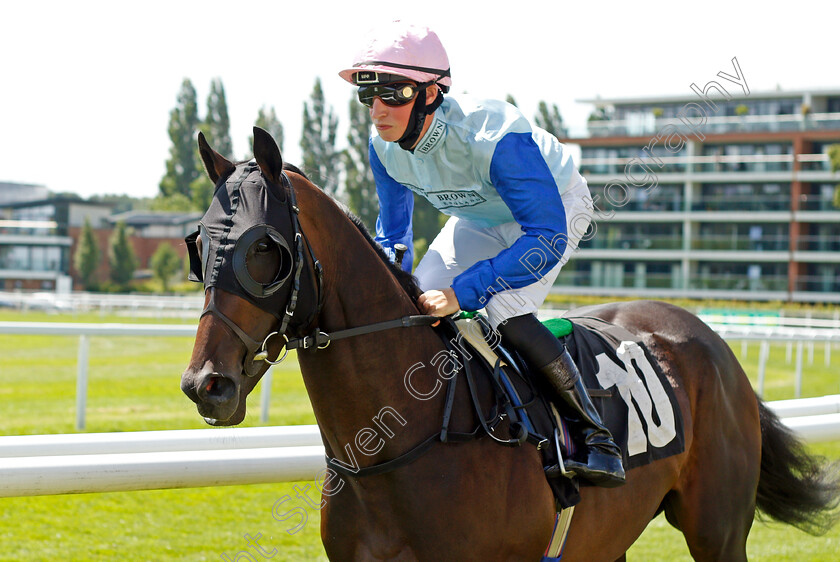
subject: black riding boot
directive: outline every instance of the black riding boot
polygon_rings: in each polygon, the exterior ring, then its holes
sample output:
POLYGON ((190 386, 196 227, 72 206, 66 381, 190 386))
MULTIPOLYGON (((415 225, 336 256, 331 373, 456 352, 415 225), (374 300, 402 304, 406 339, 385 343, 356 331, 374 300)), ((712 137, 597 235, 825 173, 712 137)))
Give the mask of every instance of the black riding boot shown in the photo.
POLYGON ((566 405, 575 412, 577 419, 571 420, 579 426, 588 453, 587 464, 571 460, 564 460, 565 467, 581 478, 603 487, 615 487, 625 483, 625 475, 620 448, 616 445, 609 431, 603 424, 585 388, 577 367, 565 347, 532 313, 510 319, 498 327, 502 337, 520 353, 532 371, 541 374, 551 385, 566 405))

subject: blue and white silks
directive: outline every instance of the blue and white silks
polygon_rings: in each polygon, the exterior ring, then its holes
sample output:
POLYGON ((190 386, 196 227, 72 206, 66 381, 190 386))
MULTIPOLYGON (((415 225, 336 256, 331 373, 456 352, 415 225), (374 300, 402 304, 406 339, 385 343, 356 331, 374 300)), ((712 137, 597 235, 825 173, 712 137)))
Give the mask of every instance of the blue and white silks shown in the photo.
POLYGON ((401 149, 397 144, 384 141, 375 132, 370 141, 369 157, 379 196, 380 212, 376 226, 376 239, 391 255, 394 244, 403 243, 410 249, 403 266, 410 271, 412 262, 413 234, 412 229, 413 191, 425 197, 441 212, 486 228, 512 222, 519 223, 524 234, 509 247, 492 258, 477 262, 455 278, 452 286, 463 310, 481 309, 492 295, 505 290, 521 288, 536 282, 533 272, 520 261, 532 248, 546 248, 546 240, 556 251, 546 251, 545 271, 553 268, 565 251, 568 237, 566 209, 560 195, 585 182, 573 163, 568 150, 553 136, 532 124, 513 106, 502 101, 479 100, 463 96, 446 96, 434 115, 429 128, 412 152, 401 149))

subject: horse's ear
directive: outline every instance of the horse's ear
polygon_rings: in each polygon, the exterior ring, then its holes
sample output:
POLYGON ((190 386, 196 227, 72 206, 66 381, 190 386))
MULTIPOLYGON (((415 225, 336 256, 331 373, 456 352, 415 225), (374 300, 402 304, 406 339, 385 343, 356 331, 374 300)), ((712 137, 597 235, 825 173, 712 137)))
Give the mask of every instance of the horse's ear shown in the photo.
POLYGON ((199 131, 198 138, 199 151, 209 177, 214 185, 218 182, 219 178, 228 176, 235 169, 235 165, 231 162, 212 149, 203 134, 199 131))
POLYGON ((282 183, 281 178, 283 163, 280 151, 276 143, 272 137, 267 131, 255 126, 253 130, 254 145, 253 150, 256 161, 263 174, 273 183, 278 185, 282 183))

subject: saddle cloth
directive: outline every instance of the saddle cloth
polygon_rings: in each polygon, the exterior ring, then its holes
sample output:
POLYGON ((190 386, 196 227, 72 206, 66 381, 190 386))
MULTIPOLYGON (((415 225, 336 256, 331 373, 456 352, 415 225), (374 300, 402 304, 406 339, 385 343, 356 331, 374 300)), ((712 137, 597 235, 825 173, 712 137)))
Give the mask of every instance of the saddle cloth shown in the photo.
MULTIPOLYGON (((683 420, 672 386, 648 353, 640 339, 626 330, 596 317, 565 317, 571 324, 560 337, 579 369, 595 406, 623 453, 624 467, 628 470, 684 451, 683 420)), ((492 368, 501 356, 502 379, 514 406, 522 407, 523 397, 528 395, 528 389, 516 388, 522 386, 508 364, 513 362, 520 373, 528 372, 515 351, 505 349, 497 333, 476 329, 474 323, 487 326, 480 317, 461 319, 456 323, 464 337, 492 368)), ((577 458, 576 453, 586 454, 583 444, 575 442, 564 418, 564 405, 548 403, 546 399, 554 394, 538 375, 530 381, 542 395, 543 400, 530 400, 530 406, 522 408, 526 413, 525 427, 530 431, 550 439, 557 434, 561 457, 585 461, 585 457, 577 458)), ((549 478, 560 507, 570 507, 578 502, 577 481, 568 487, 569 480, 549 478)), ((545 454, 555 447, 541 447, 547 469, 549 461, 558 461, 545 454)), ((557 335, 556 324, 549 320, 547 324, 557 335)))

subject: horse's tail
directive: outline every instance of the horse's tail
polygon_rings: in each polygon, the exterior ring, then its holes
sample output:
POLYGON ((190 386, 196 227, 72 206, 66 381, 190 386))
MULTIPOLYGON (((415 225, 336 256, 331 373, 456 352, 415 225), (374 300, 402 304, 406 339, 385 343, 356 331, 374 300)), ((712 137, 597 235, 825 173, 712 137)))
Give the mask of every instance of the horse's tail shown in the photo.
POLYGON ((800 439, 759 399, 760 422, 762 438, 762 449, 759 480, 757 494, 757 508, 764 514, 776 520, 793 525, 811 534, 822 534, 829 530, 840 517, 836 509, 840 501, 840 467, 837 462, 827 462, 823 459, 809 455, 800 439))

